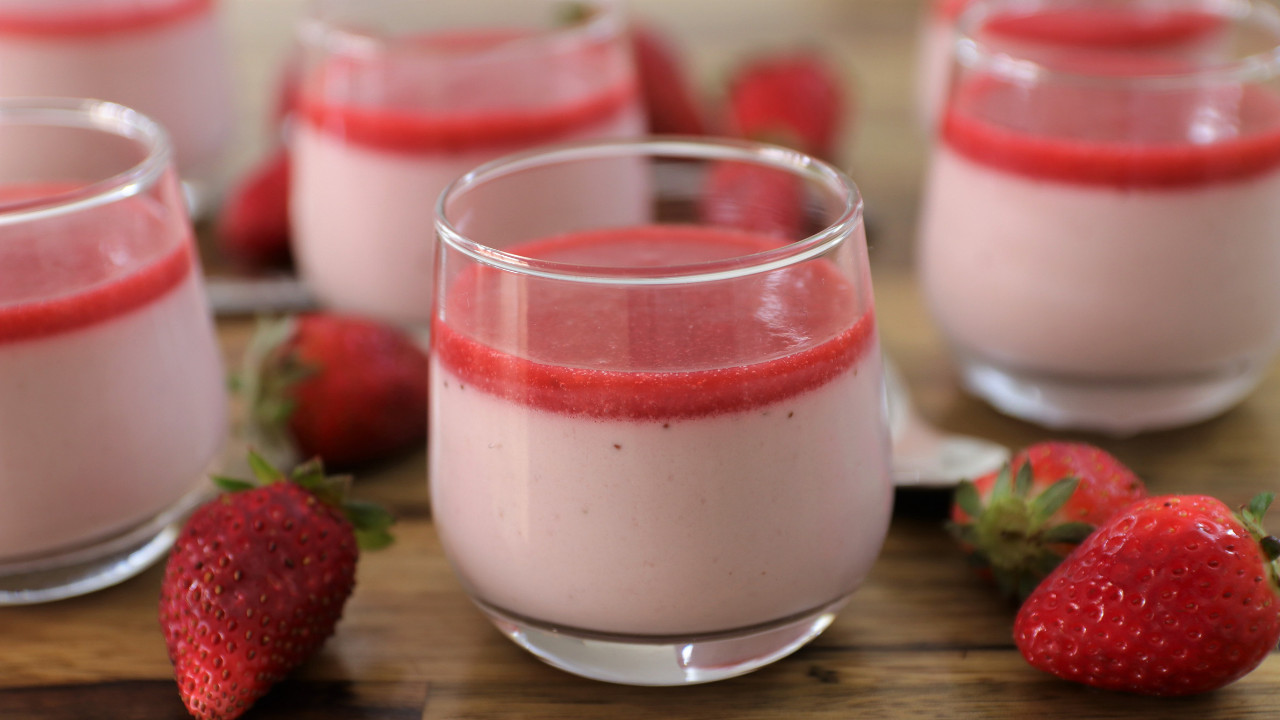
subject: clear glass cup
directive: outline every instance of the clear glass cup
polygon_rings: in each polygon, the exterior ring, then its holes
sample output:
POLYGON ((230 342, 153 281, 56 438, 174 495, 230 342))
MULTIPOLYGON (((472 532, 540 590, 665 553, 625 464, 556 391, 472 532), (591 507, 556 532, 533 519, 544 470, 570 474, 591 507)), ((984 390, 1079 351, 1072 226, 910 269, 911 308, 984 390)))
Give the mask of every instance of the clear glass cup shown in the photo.
POLYGON ((47 601, 90 592, 137 574, 166 552, 177 529, 172 525, 205 494, 207 469, 217 460, 227 433, 225 383, 197 260, 194 238, 166 135, 157 123, 123 106, 96 100, 0 100, 0 605, 47 601))
POLYGON ((1266 2, 1065 0, 1046 2, 1002 0, 976 3, 961 16, 953 78, 926 189, 919 250, 921 280, 934 317, 949 341, 965 387, 1006 413, 1052 428, 1075 428, 1122 435, 1188 424, 1219 414, 1242 400, 1260 382, 1280 344, 1280 69, 1280 12, 1266 2))
POLYGON ((586 677, 628 684, 665 685, 706 682, 744 673, 789 654, 825 629, 864 578, 879 553, 893 505, 883 382, 859 194, 849 179, 825 164, 779 147, 658 140, 562 146, 500 160, 467 174, 442 194, 436 223, 441 242, 431 336, 430 482, 433 516, 446 553, 474 602, 506 635, 548 663, 586 677), (791 229, 745 230, 726 173, 771 175, 770 183, 795 191, 791 229))
POLYGON ((187 186, 194 213, 208 210, 216 190, 221 160, 232 137, 235 119, 228 58, 215 0, 0 0, 0 97, 81 97, 108 100, 136 109, 161 123, 171 136, 178 168, 187 186))
POLYGON ((450 7, 413 0, 315 0, 299 31, 303 72, 300 113, 291 138, 293 157, 292 206, 295 254, 302 277, 324 304, 405 324, 426 325, 431 305, 434 249, 432 240, 433 202, 445 185, 471 168, 505 154, 556 141, 636 137, 644 132, 643 115, 623 19, 615 3, 601 0, 579 3, 571 15, 561 0, 479 0, 450 7))
POLYGON ((915 108, 918 122, 930 134, 935 126, 940 109, 945 100, 948 76, 951 66, 952 50, 955 40, 955 24, 957 16, 972 0, 929 0, 922 5, 917 33, 915 67, 915 108))

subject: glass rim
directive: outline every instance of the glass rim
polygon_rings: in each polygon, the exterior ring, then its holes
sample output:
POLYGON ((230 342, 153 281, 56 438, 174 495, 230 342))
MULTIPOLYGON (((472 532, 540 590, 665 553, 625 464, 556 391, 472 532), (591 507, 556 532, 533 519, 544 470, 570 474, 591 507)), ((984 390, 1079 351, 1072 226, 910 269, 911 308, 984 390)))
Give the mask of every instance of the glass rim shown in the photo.
MULTIPOLYGON (((404 38, 383 33, 361 30, 336 24, 325 12, 325 7, 336 4, 363 4, 369 0, 308 0, 301 19, 297 25, 296 36, 300 46, 319 49, 327 53, 344 55, 370 57, 378 54, 386 48, 401 47, 406 44, 404 38)), ((530 35, 507 39, 468 54, 477 57, 484 56, 499 57, 504 54, 523 52, 525 48, 536 48, 563 43, 572 43, 575 38, 583 37, 587 40, 620 36, 624 27, 620 0, 582 0, 595 11, 582 22, 577 22, 530 35)), ((421 48, 418 53, 425 58, 435 54, 428 48, 421 48)), ((394 0, 406 4, 417 4, 422 0, 394 0)))
POLYGON ((957 16, 951 57, 967 69, 985 71, 1022 82, 1074 81, 1110 85, 1138 85, 1171 90, 1213 83, 1239 83, 1256 84, 1280 78, 1280 8, 1257 0, 1163 0, 1160 11, 1192 9, 1210 12, 1237 25, 1251 24, 1263 28, 1273 41, 1269 49, 1217 63, 1200 65, 1178 72, 1124 75, 1058 70, 1017 54, 997 49, 975 36, 974 31, 993 15, 1013 9, 1030 13, 1044 8, 1081 7, 1116 7, 1116 3, 1103 0, 1074 0, 1066 4, 1058 0, 974 0, 957 16))
POLYGON ((0 206, 0 226, 36 221, 90 209, 137 196, 149 190, 168 169, 173 151, 168 135, 161 125, 144 114, 120 104, 106 101, 74 98, 0 98, 0 125, 16 125, 91 130, 135 141, 146 150, 143 159, 125 170, 66 192, 55 193, 0 206))
POLYGON ((667 136, 617 141, 595 141, 547 146, 502 157, 473 169, 444 187, 435 204, 435 228, 442 247, 448 246, 482 264, 513 273, 569 282, 618 285, 681 285, 737 278, 784 268, 823 255, 851 237, 863 221, 863 199, 853 179, 830 164, 789 148, 745 141, 691 137, 667 136), (466 237, 449 219, 448 207, 453 198, 487 182, 533 168, 584 160, 621 159, 632 157, 745 162, 780 169, 822 185, 844 201, 837 218, 820 231, 770 250, 711 261, 675 265, 639 267, 588 266, 529 258, 495 248, 466 237))

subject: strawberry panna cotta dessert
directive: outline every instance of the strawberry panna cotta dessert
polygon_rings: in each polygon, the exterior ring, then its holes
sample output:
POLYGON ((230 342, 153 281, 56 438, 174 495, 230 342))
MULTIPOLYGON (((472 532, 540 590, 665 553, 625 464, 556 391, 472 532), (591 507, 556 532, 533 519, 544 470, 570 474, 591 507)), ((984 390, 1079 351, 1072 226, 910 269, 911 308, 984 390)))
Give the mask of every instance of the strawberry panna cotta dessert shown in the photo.
POLYGON ((1115 458, 1100 449, 1079 443, 1043 442, 1019 452, 1008 467, 957 487, 949 528, 981 576, 996 583, 1003 594, 1021 601, 1013 629, 1015 644, 1031 666, 1070 681, 1098 688, 1155 696, 1183 696, 1215 690, 1236 681, 1255 669, 1280 642, 1280 540, 1263 530, 1262 519, 1274 496, 1261 493, 1237 514, 1213 497, 1198 495, 1147 496, 1144 484, 1115 458))

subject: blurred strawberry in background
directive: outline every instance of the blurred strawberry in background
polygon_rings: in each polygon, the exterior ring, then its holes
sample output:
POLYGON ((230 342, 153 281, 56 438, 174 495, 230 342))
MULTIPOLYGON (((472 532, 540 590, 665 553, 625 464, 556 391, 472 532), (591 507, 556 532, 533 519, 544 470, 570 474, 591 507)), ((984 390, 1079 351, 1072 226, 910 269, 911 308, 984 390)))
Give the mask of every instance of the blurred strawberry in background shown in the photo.
POLYGON ((215 222, 214 235, 218 248, 225 258, 242 270, 253 271, 288 268, 291 264, 289 205, 289 157, 286 139, 288 125, 296 106, 299 77, 299 65, 296 56, 290 55, 285 59, 276 82, 276 91, 269 119, 269 129, 274 140, 265 157, 246 170, 230 187, 215 222))

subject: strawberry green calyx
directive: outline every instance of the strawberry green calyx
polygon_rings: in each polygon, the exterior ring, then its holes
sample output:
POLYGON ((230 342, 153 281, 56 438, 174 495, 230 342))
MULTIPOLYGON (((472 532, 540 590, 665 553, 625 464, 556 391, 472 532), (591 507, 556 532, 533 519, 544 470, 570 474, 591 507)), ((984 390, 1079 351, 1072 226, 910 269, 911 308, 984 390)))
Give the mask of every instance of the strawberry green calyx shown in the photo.
POLYGON ((1046 574, 1058 565, 1071 547, 1079 543, 1093 531, 1093 525, 1081 522, 1052 523, 1053 517, 1073 495, 1079 483, 1076 477, 1067 477, 1057 481, 1035 496, 1029 495, 1034 481, 1030 462, 1021 464, 1015 476, 1008 463, 1001 469, 984 504, 975 485, 969 481, 963 481, 956 490, 956 504, 969 518, 948 523, 948 529, 970 552, 970 562, 989 573, 1004 596, 1020 599, 1025 598, 1046 574))
POLYGON ((394 541, 389 529, 394 523, 394 517, 384 508, 374 503, 352 500, 348 497, 352 481, 352 475, 326 475, 320 458, 315 458, 296 466, 289 475, 278 469, 256 451, 249 450, 248 463, 256 481, 216 476, 211 479, 225 493, 235 493, 279 483, 292 483, 306 490, 319 501, 341 511, 351 525, 360 548, 364 550, 376 550, 390 545, 394 541))
POLYGON ((285 350, 297 330, 297 319, 291 316, 280 318, 259 318, 256 329, 243 355, 240 371, 236 379, 238 389, 245 402, 247 417, 245 432, 251 444, 279 464, 294 464, 298 458, 289 430, 289 421, 296 408, 296 402, 291 391, 293 387, 316 372, 315 368, 299 361, 294 353, 285 350))
POLYGON ((1267 561, 1269 579, 1273 589, 1280 593, 1280 538, 1267 533, 1263 524, 1263 519, 1274 499, 1274 493, 1264 492, 1256 496, 1235 515, 1237 519, 1258 543, 1267 561))

